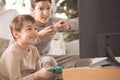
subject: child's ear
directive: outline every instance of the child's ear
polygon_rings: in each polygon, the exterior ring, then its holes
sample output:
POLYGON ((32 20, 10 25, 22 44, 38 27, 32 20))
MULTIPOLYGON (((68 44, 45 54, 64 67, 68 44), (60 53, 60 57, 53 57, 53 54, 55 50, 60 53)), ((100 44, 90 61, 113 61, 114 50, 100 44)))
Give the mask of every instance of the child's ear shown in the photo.
POLYGON ((17 39, 21 36, 19 36, 20 33, 19 32, 14 30, 13 32, 13 36, 17 39))
POLYGON ((30 9, 32 14, 34 14, 34 9, 31 7, 30 9))

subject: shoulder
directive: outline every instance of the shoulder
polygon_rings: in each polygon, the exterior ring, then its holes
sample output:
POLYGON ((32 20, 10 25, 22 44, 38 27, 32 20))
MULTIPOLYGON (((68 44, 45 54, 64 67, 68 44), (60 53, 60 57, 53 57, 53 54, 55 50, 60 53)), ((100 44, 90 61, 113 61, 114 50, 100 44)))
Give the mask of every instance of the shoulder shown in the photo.
POLYGON ((52 22, 56 22, 60 20, 61 20, 61 18, 53 17, 51 17, 49 21, 52 22))
POLYGON ((12 53, 17 53, 18 50, 14 44, 12 44, 9 46, 8 47, 4 52, 3 54, 12 53))
POLYGON ((5 51, 2 55, 1 58, 3 60, 7 60, 5 59, 10 60, 17 60, 21 59, 21 54, 20 56, 18 49, 14 46, 16 45, 10 45, 5 51))
POLYGON ((60 18, 55 17, 51 17, 50 20, 60 20, 60 18))

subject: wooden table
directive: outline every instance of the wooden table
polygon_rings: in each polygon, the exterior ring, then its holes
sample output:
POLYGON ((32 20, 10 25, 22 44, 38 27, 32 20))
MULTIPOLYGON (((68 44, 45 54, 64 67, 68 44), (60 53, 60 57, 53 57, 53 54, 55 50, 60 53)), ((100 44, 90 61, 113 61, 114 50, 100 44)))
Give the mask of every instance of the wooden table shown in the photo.
POLYGON ((114 67, 100 68, 89 68, 83 67, 81 68, 71 68, 63 69, 63 80, 120 80, 120 68, 116 67, 118 68, 114 67))

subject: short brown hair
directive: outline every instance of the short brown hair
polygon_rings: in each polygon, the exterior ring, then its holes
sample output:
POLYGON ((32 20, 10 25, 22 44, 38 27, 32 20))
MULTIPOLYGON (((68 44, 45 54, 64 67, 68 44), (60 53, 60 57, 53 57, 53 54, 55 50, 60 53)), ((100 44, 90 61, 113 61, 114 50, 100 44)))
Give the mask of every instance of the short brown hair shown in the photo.
POLYGON ((10 25, 11 32, 14 39, 15 39, 14 35, 13 34, 13 30, 20 32, 23 26, 23 22, 26 21, 31 21, 34 25, 35 21, 34 18, 32 16, 28 15, 19 15, 15 17, 12 21, 10 25))
POLYGON ((51 3, 53 2, 50 0, 30 0, 31 2, 31 7, 34 8, 35 8, 36 5, 34 5, 38 2, 43 1, 49 1, 51 3))

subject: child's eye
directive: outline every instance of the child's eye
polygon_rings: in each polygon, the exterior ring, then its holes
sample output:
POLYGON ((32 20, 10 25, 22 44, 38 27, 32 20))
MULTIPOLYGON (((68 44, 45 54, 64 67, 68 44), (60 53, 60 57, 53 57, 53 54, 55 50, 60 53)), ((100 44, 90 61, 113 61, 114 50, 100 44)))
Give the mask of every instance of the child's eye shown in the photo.
POLYGON ((28 30, 32 30, 32 28, 28 28, 28 30))
POLYGON ((44 10, 44 8, 39 8, 39 10, 44 10))
POLYGON ((50 10, 50 7, 48 7, 47 10, 50 10))
POLYGON ((36 30, 37 30, 37 28, 33 28, 36 30))

